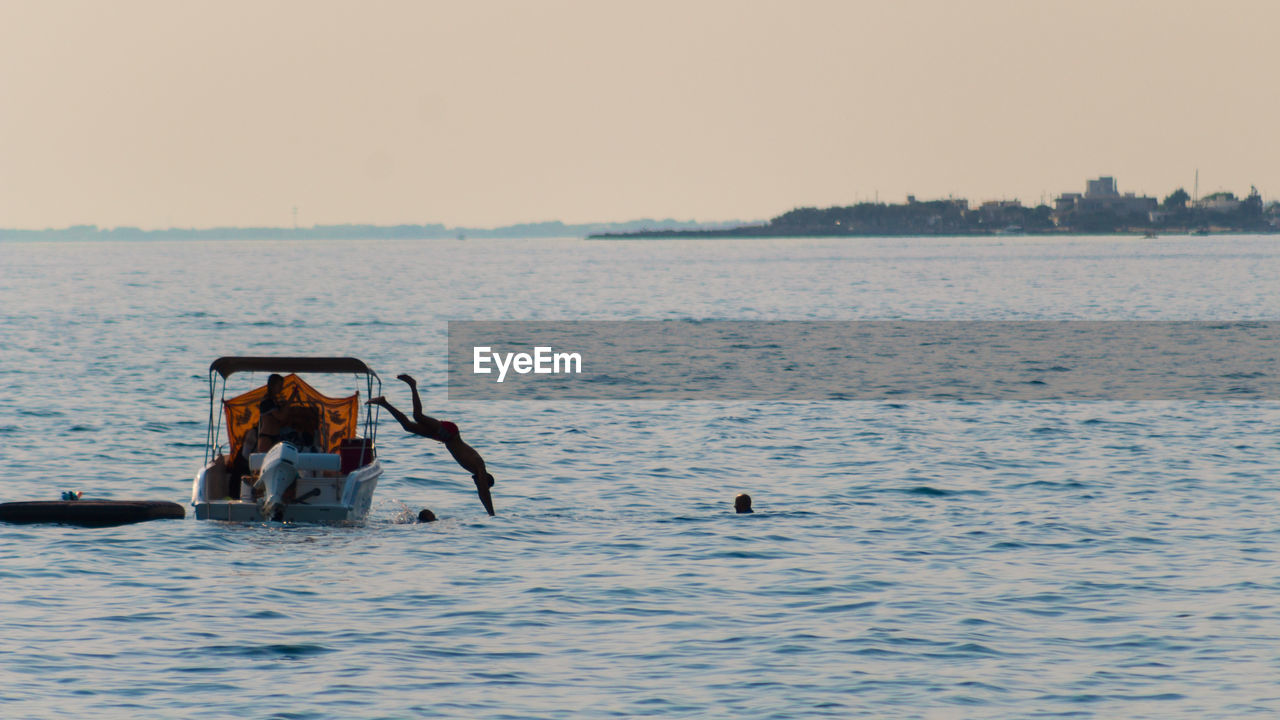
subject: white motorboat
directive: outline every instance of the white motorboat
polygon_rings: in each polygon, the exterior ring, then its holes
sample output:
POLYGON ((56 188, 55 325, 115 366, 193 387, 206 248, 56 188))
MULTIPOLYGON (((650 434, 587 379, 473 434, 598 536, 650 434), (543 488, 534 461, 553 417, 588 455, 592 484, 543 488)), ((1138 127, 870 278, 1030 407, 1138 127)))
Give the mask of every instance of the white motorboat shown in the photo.
POLYGON ((366 518, 382 468, 375 454, 376 408, 360 404, 360 384, 371 398, 381 393, 381 380, 363 361, 347 357, 223 357, 214 361, 209 369, 210 405, 205 464, 194 479, 191 499, 196 518, 240 522, 273 521, 334 524, 360 522, 366 518), (228 377, 244 372, 284 374, 280 399, 290 410, 291 422, 267 443, 259 443, 259 409, 268 392, 265 384, 226 400, 228 377), (326 397, 297 374, 350 374, 358 385, 354 394, 346 397, 326 397), (363 433, 358 433, 363 410, 363 433))

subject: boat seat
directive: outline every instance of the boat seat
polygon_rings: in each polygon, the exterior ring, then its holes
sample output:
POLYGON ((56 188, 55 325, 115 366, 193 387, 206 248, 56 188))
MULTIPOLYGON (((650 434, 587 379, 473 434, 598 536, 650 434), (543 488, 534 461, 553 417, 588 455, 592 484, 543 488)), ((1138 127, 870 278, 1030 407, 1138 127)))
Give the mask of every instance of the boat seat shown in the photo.
POLYGON ((220 454, 205 468, 205 497, 212 499, 220 499, 230 495, 231 481, 231 475, 226 463, 226 457, 220 454))
MULTIPOLYGON (((306 470, 317 471, 338 471, 341 467, 341 457, 335 453, 298 453, 295 468, 300 471, 306 470)), ((249 457, 249 470, 256 472, 260 470, 267 453, 252 453, 249 457)))

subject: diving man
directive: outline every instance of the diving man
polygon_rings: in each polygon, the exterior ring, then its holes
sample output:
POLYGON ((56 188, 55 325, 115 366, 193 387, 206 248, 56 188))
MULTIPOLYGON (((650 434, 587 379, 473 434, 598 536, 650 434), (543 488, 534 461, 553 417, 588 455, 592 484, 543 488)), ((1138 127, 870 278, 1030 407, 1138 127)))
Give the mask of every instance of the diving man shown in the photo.
POLYGON ((413 421, 407 417, 381 396, 369 400, 367 404, 379 405, 389 411, 407 432, 442 442, 459 465, 471 473, 480 499, 489 515, 495 515, 490 489, 494 483, 494 478, 486 472, 484 460, 476 450, 462 440, 457 426, 453 422, 437 420, 422 413, 422 407, 415 379, 406 373, 396 376, 412 389, 413 421))

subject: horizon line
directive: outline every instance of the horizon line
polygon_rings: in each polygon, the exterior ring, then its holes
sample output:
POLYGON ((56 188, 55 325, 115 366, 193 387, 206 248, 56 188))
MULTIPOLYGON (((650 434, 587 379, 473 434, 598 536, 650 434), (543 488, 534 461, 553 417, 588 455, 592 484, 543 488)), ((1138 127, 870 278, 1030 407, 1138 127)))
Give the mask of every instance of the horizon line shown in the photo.
MULTIPOLYGON (((740 219, 707 220, 646 217, 624 220, 568 222, 558 219, 517 222, 493 225, 450 225, 445 223, 365 222, 314 223, 309 226, 295 225, 252 225, 221 224, 201 226, 188 226, 146 227, 126 224, 110 226, 93 223, 72 223, 64 226, 24 227, 0 227, 0 232, 66 232, 75 230, 105 232, 134 231, 144 233, 177 232, 206 232, 222 230, 261 230, 280 232, 364 227, 380 229, 413 228, 449 233, 470 232, 495 232, 524 227, 562 226, 568 228, 585 228, 607 226, 630 225, 638 223, 681 224, 692 226, 716 226, 764 224, 781 214, 800 209, 853 207, 859 205, 894 205, 888 201, 881 202, 877 192, 873 199, 866 199, 855 196, 852 202, 822 206, 805 204, 795 206, 769 218, 745 220, 740 219)), ((951 194, 934 198, 920 199, 913 193, 904 193, 901 204, 941 201, 962 201, 972 207, 973 203, 966 197, 951 194)), ((1045 202, 1041 199, 1030 205, 1024 205, 1022 198, 1004 196, 977 203, 1014 201, 1026 207, 1052 206, 1052 200, 1045 202)), ((1259 192, 1265 206, 1279 201, 1273 199, 1269 201, 1259 192)), ((1187 190, 1181 185, 1169 193, 1187 190)), ((1210 195, 1220 192, 1235 193, 1231 191, 1214 190, 1210 195)), ((1096 179, 1115 178, 1103 174, 1096 179)), ((1061 191, 1059 197, 1074 191, 1061 191)), ((1250 185, 1251 190, 1257 191, 1256 185, 1250 185)))
POLYGON ((479 232, 492 232, 516 228, 561 226, 567 228, 597 226, 624 225, 639 223, 666 223, 696 225, 746 224, 768 222, 765 220, 704 220, 648 217, 619 221, 566 222, 559 220, 525 221, 490 226, 468 225, 449 225, 442 223, 394 223, 360 222, 322 223, 308 225, 241 225, 229 224, 198 226, 185 226, 145 227, 138 225, 101 225, 94 223, 74 223, 61 226, 27 227, 0 227, 0 232, 63 232, 76 230, 83 231, 113 232, 117 231, 156 232, 204 232, 222 230, 265 230, 286 232, 346 228, 406 229, 413 228, 446 232, 472 231, 479 232))

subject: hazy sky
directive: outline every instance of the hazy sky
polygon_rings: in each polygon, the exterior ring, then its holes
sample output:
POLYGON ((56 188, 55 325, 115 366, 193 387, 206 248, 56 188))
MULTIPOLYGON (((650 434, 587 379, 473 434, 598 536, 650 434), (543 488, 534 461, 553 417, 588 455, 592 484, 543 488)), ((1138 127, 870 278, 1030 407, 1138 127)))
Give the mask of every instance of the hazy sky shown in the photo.
POLYGON ((557 219, 576 223, 640 218, 757 219, 800 206, 953 195, 978 200, 1017 197, 1030 204, 1065 191, 1082 191, 1086 177, 1114 174, 1122 191, 1163 195, 1200 177, 1201 194, 1224 188, 1243 195, 1255 183, 1269 200, 1280 196, 1280 1, 1132 0, 620 1, 418 2, 0 0, 0 227, 290 225, 295 204, 301 225, 350 222, 491 225, 557 219))

